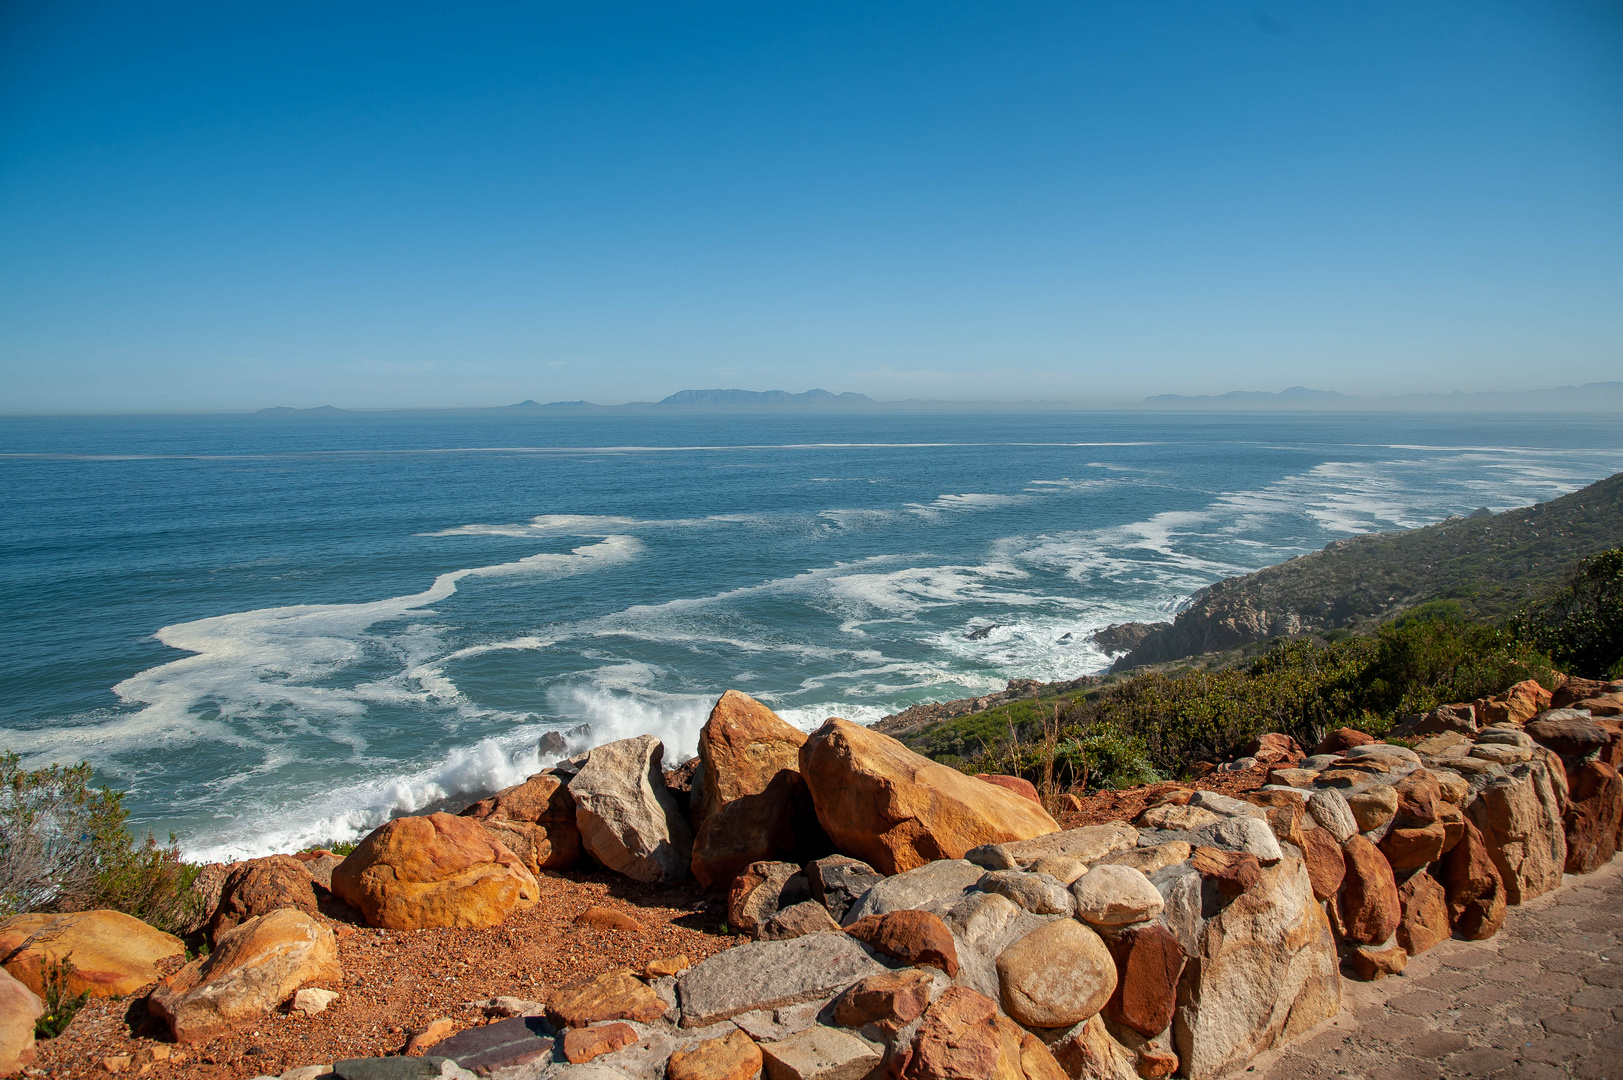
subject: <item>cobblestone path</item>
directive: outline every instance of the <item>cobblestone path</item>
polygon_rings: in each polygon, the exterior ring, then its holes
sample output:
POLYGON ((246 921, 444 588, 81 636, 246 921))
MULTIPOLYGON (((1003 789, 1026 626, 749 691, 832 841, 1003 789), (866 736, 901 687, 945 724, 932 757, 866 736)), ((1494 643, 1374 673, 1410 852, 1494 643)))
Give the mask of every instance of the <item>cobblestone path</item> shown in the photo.
POLYGON ((1509 909, 1502 932, 1484 942, 1448 941, 1412 960, 1404 974, 1370 984, 1344 980, 1343 1012, 1279 1054, 1267 1054, 1238 1076, 1283 1080, 1330 1078, 1357 1080, 1429 1080, 1433 1078, 1493 1077, 1499 1080, 1623 1080, 1623 856, 1592 875, 1566 878, 1562 887, 1523 906, 1509 909))

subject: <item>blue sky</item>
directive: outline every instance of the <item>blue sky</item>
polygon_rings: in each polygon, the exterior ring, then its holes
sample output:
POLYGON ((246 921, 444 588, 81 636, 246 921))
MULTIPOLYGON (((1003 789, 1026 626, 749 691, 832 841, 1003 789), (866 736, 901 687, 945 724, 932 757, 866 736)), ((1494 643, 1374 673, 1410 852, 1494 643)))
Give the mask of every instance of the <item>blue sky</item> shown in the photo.
POLYGON ((585 3, 72 3, 11 0, 0 6, 0 412, 243 409, 277 404, 373 407, 656 398, 685 387, 824 388, 889 398, 1125 400, 1151 393, 1314 386, 1354 393, 1523 388, 1620 377, 1623 372, 1623 6, 1614 2, 1102 3, 675 4, 585 3))

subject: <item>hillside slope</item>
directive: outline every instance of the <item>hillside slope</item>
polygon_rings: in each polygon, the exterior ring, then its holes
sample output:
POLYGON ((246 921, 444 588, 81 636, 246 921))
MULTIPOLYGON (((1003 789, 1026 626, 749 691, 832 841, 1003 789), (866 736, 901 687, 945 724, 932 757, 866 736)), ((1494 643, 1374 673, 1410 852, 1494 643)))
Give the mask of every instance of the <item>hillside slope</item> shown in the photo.
POLYGON ((1151 632, 1111 669, 1115 671, 1238 647, 1278 637, 1317 633, 1379 621, 1432 599, 1457 599, 1468 615, 1484 619, 1506 615, 1534 597, 1552 590, 1580 559, 1623 544, 1623 472, 1570 494, 1535 506, 1484 517, 1456 518, 1419 529, 1354 537, 1332 543, 1324 549, 1248 575, 1227 579, 1199 592, 1175 621, 1151 632))

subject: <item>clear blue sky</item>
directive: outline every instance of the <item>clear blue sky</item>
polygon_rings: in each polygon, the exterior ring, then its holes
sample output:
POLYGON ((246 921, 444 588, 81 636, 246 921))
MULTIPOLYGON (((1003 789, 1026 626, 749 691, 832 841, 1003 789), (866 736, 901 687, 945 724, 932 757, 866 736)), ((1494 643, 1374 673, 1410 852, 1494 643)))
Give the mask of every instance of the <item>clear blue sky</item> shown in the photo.
POLYGON ((812 388, 896 397, 1094 400, 1306 385, 1351 392, 1519 388, 1623 377, 1623 5, 1614 0, 1304 3, 543 3, 79 3, 0 2, 0 412, 236 409, 278 404, 368 407, 655 398, 685 387, 812 388))

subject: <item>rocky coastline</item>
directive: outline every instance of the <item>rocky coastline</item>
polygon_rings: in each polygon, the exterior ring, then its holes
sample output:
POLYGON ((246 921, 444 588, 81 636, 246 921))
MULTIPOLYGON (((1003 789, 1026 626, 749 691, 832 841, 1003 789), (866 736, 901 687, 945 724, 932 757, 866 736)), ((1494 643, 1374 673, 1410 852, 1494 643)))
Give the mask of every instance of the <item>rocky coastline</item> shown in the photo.
POLYGON ((601 745, 463 809, 391 820, 346 854, 303 851, 206 869, 204 913, 193 935, 207 952, 114 911, 18 916, 0 927, 0 1069, 37 1075, 269 1076, 264 1042, 278 1041, 282 1080, 492 1076, 506 1080, 585 1080, 1000 1076, 1025 1080, 1227 1075, 1338 1013, 1344 979, 1382 979, 1446 938, 1491 938, 1507 911, 1609 862, 1623 841, 1623 684, 1570 679, 1553 688, 1523 681, 1495 697, 1440 706, 1384 741, 1345 727, 1310 749, 1268 734, 1199 779, 1045 805, 1019 777, 971 776, 917 755, 883 731, 832 719, 808 737, 738 691, 721 695, 700 737, 698 764, 668 775, 652 735, 601 745), (54 1040, 34 1045, 32 1027, 53 959, 74 958, 73 993, 89 992, 107 1053, 66 1061, 54 1040), (408 962, 417 985, 409 1024, 379 1025, 377 1004, 398 1001, 408 962))

